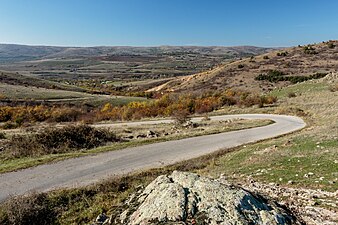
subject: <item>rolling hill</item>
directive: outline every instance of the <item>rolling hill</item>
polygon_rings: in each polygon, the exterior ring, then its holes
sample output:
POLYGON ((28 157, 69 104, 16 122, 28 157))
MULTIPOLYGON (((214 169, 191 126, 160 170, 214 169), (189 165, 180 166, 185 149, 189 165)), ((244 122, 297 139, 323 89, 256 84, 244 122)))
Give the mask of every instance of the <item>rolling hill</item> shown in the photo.
POLYGON ((131 47, 125 46, 108 47, 104 46, 98 47, 60 47, 38 46, 6 45, 0 45, 0 70, 15 72, 26 75, 30 75, 45 79, 64 82, 79 85, 76 81, 81 80, 110 81, 142 81, 148 79, 165 79, 198 73, 214 67, 224 62, 249 56, 265 53, 271 50, 270 48, 262 48, 249 46, 229 47, 212 46, 208 47, 188 46, 169 46, 147 47, 131 47))
POLYGON ((74 86, 59 83, 38 78, 32 76, 28 76, 17 73, 15 73, 0 71, 0 83, 5 84, 12 85, 27 86, 39 88, 54 89, 70 91, 83 92, 87 91, 86 90, 82 88, 74 86))
POLYGON ((338 41, 329 41, 317 44, 280 49, 267 53, 224 64, 214 69, 208 71, 174 79, 147 91, 176 92, 183 92, 215 90, 223 90, 228 88, 243 89, 255 91, 259 92, 272 90, 278 87, 286 86, 293 83, 315 77, 319 78, 330 72, 338 71, 338 41))

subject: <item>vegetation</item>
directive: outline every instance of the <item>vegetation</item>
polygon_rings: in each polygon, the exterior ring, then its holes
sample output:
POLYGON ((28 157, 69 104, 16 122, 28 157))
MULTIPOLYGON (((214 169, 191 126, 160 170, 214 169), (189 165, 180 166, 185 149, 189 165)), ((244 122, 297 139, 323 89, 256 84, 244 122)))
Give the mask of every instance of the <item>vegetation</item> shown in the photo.
MULTIPOLYGON (((315 69, 308 72, 310 76, 286 75, 296 73, 274 70, 259 75, 254 79, 272 82, 286 81, 297 84, 281 89, 277 89, 265 96, 256 95, 248 92, 229 90, 215 93, 206 93, 202 95, 183 95, 167 94, 159 97, 155 100, 146 102, 133 102, 123 106, 115 106, 108 103, 98 110, 77 109, 80 114, 69 121, 131 120, 148 117, 171 116, 180 121, 185 121, 191 115, 195 113, 203 114, 215 110, 222 109, 228 113, 276 113, 297 115, 302 116, 307 123, 307 128, 293 134, 239 147, 234 149, 226 150, 164 168, 150 170, 124 177, 118 177, 92 186, 75 189, 53 191, 47 194, 34 194, 24 197, 18 197, 10 200, 0 207, 0 224, 87 224, 95 218, 99 213, 116 216, 123 211, 125 201, 130 194, 138 191, 138 187, 146 185, 157 176, 174 170, 191 171, 210 176, 217 177, 225 173, 228 179, 233 179, 238 183, 245 182, 246 177, 250 177, 261 182, 268 183, 272 182, 284 186, 319 189, 330 191, 337 191, 337 154, 338 144, 336 117, 337 113, 337 85, 313 82, 302 82, 312 79, 319 79, 327 74, 315 73, 318 69, 316 64, 315 69), (261 108, 266 104, 271 104, 276 102, 278 96, 278 104, 271 107, 261 108), (260 107, 245 107, 255 105, 260 107), (312 176, 306 176, 310 171, 312 176)), ((9 125, 21 126, 29 121, 55 121, 54 111, 65 110, 64 118, 68 118, 67 112, 68 107, 57 107, 44 111, 42 106, 13 106, 1 111, 0 116, 9 125), (35 112, 34 107, 41 108, 35 112), (51 116, 42 117, 46 114, 51 116), (40 116, 45 119, 39 120, 40 116)), ((275 60, 291 67, 297 71, 297 67, 292 62, 282 61, 296 53, 284 51, 276 54, 284 58, 275 59, 275 55, 264 62, 275 60)), ((298 53, 313 54, 321 54, 321 47, 306 46, 297 48, 298 53)), ((39 150, 31 154, 34 156, 44 154, 39 150)), ((336 48, 328 44, 323 44, 326 49, 336 48)), ((38 134, 32 134, 29 139, 37 139, 38 134)), ((110 145, 109 150, 118 149, 110 145)), ((56 148, 55 153, 64 151, 56 148)), ((151 143, 151 139, 141 143, 151 143)), ((81 148, 68 148, 72 151, 81 148)), ((324 206, 318 201, 319 207, 324 206)), ((119 143, 120 147, 126 143, 119 143)), ((97 149, 91 152, 101 151, 97 149)), ((335 207, 329 205, 323 207, 335 207)), ((27 161, 22 162, 27 165, 27 161)))
POLYGON ((287 51, 281 51, 283 52, 279 52, 275 55, 285 57, 289 54, 287 51))
POLYGON ((50 154, 62 153, 74 151, 81 149, 89 149, 97 147, 105 144, 109 142, 115 142, 119 141, 115 134, 107 130, 99 130, 94 128, 87 125, 80 125, 76 126, 68 126, 61 128, 50 128, 46 129, 41 132, 33 134, 25 135, 14 135, 11 139, 7 145, 6 150, 12 157, 17 158, 25 157, 30 156, 38 156, 50 154))
POLYGON ((289 99, 290 98, 296 97, 296 93, 292 92, 289 92, 288 95, 289 99))
POLYGON ((56 214, 55 207, 50 200, 47 194, 41 193, 33 193, 26 197, 22 196, 16 197, 11 201, 8 202, 3 206, 8 210, 4 211, 0 211, 0 218, 1 216, 0 223, 3 224, 9 224, 32 225, 50 225, 55 219, 56 214))
POLYGON ((6 136, 4 132, 0 132, 0 139, 6 139, 6 136))
POLYGON ((84 92, 87 90, 78 87, 59 83, 30 76, 26 76, 18 73, 0 72, 0 83, 11 85, 19 85, 25 87, 32 87, 39 88, 63 90, 75 92, 84 92))
POLYGON ((185 95, 167 94, 153 101, 133 102, 123 106, 115 106, 110 103, 106 103, 101 109, 94 109, 83 107, 54 106, 52 107, 42 105, 34 106, 5 106, 0 108, 0 122, 8 122, 2 127, 8 129, 18 127, 28 123, 40 122, 44 121, 51 122, 74 122, 79 121, 90 122, 106 120, 120 121, 125 120, 136 120, 144 118, 163 116, 169 117, 178 112, 185 113, 189 115, 196 113, 200 114, 207 113, 225 106, 232 105, 236 105, 248 107, 258 104, 261 108, 264 104, 271 104, 277 101, 276 97, 268 96, 261 96, 241 91, 228 90, 228 91, 213 94, 209 93, 201 95, 185 95))
POLYGON ((325 77, 328 74, 326 73, 316 73, 312 75, 308 76, 288 76, 283 73, 283 72, 276 70, 272 70, 265 74, 261 74, 255 77, 255 80, 260 80, 258 81, 266 80, 270 82, 274 83, 282 81, 288 81, 294 84, 297 83, 302 82, 313 79, 317 79, 325 77))
POLYGON ((201 96, 183 95, 178 96, 174 94, 167 94, 154 101, 144 102, 133 102, 125 106, 119 107, 113 107, 109 104, 106 104, 97 115, 100 120, 123 120, 140 119, 146 117, 169 116, 174 116, 179 112, 187 115, 191 115, 195 113, 201 114, 213 111, 219 109, 224 106, 235 105, 249 107, 255 105, 262 106, 265 104, 272 104, 276 102, 277 98, 270 96, 261 96, 242 91, 226 90, 228 91, 211 94, 212 93, 207 93, 201 96))
MULTIPOLYGON (((126 127, 118 127, 114 128, 114 133, 121 141, 106 144, 105 146, 89 149, 72 149, 68 151, 60 149, 63 144, 58 148, 59 150, 51 154, 46 154, 43 152, 38 152, 32 156, 23 157, 23 156, 14 157, 11 151, 7 151, 5 147, 0 155, 0 173, 9 172, 15 170, 31 167, 54 161, 83 156, 109 151, 111 151, 148 144, 166 141, 175 140, 203 135, 215 134, 217 133, 250 128, 271 124, 271 121, 267 120, 235 120, 230 122, 206 121, 196 123, 192 123, 182 126, 174 126, 171 124, 156 124, 131 127, 131 129, 126 129, 126 127), (148 135, 150 129, 153 134, 150 138, 148 135)), ((14 135, 25 135, 35 129, 39 129, 39 124, 37 128, 33 127, 27 128, 27 130, 22 129, 22 132, 14 135)), ((12 136, 9 132, 7 140, 2 140, 3 146, 8 146, 12 136)))
POLYGON ((305 54, 318 54, 318 53, 312 45, 306 45, 308 46, 304 46, 303 49, 305 54))
POLYGON ((337 92, 338 90, 338 84, 333 84, 329 86, 329 90, 332 92, 337 92))
POLYGON ((328 42, 328 44, 327 44, 330 49, 333 49, 337 46, 332 42, 328 42))
POLYGON ((0 107, 0 122, 9 122, 2 127, 8 129, 21 126, 24 123, 40 122, 44 121, 53 122, 73 122, 79 120, 80 116, 84 115, 86 113, 85 109, 70 107, 63 106, 59 107, 57 106, 51 107, 41 105, 37 106, 6 106, 0 107))

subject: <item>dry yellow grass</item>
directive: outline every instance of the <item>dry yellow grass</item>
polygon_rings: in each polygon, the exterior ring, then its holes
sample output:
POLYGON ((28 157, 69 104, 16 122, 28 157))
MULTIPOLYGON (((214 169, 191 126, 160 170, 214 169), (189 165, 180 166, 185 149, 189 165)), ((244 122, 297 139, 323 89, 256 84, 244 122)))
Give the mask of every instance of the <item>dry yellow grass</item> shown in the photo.
POLYGON ((190 91, 213 90, 223 90, 226 88, 236 88, 257 91, 268 91, 276 89, 274 88, 284 87, 291 83, 285 82, 271 83, 267 81, 256 81, 254 78, 261 73, 265 73, 270 70, 278 70, 289 75, 310 75, 319 72, 330 72, 338 70, 338 62, 337 58, 338 50, 338 41, 333 41, 312 45, 316 54, 308 54, 305 50, 305 46, 294 47, 275 51, 261 55, 252 58, 248 58, 225 64, 210 71, 205 72, 178 78, 170 81, 160 87, 156 87, 148 91, 190 91), (286 56, 278 56, 278 54, 283 52, 287 52, 286 56), (330 47, 329 43, 333 43, 336 47, 330 48, 330 47))

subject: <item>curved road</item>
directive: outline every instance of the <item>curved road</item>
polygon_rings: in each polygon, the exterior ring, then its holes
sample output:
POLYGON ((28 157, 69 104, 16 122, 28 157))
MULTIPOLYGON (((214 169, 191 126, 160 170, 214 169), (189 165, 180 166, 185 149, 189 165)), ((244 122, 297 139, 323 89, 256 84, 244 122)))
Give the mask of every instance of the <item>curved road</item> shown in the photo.
MULTIPOLYGON (((202 136, 135 147, 88 156, 61 161, 56 163, 43 165, 10 173, 0 174, 0 202, 11 196, 22 194, 32 191, 45 191, 57 188, 66 187, 76 187, 90 184, 113 175, 119 175, 128 173, 171 164, 203 155, 222 149, 235 147, 244 144, 278 136, 304 128, 306 124, 302 119, 292 116, 265 114, 241 114, 209 117, 213 120, 224 120, 237 118, 250 119, 270 119, 276 122, 266 126, 224 133, 202 136)), ((170 120, 160 120, 158 121, 149 121, 129 123, 122 123, 109 126, 136 125, 162 123, 172 122, 170 120)), ((202 118, 195 118, 194 121, 199 120, 202 118)))

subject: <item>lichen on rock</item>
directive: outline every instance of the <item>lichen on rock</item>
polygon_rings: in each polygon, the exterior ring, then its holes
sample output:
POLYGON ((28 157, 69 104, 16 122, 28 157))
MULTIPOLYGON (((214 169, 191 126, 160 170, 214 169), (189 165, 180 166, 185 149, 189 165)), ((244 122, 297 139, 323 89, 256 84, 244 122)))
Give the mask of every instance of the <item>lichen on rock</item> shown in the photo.
POLYGON ((193 173, 175 171, 170 175, 164 175, 160 176, 147 186, 142 193, 138 195, 136 200, 138 207, 130 209, 121 214, 120 224, 136 225, 153 224, 182 224, 178 222, 185 222, 185 224, 217 224, 221 225, 242 224, 300 224, 290 212, 274 203, 260 196, 251 193, 239 187, 236 187, 225 181, 203 177, 193 173))

